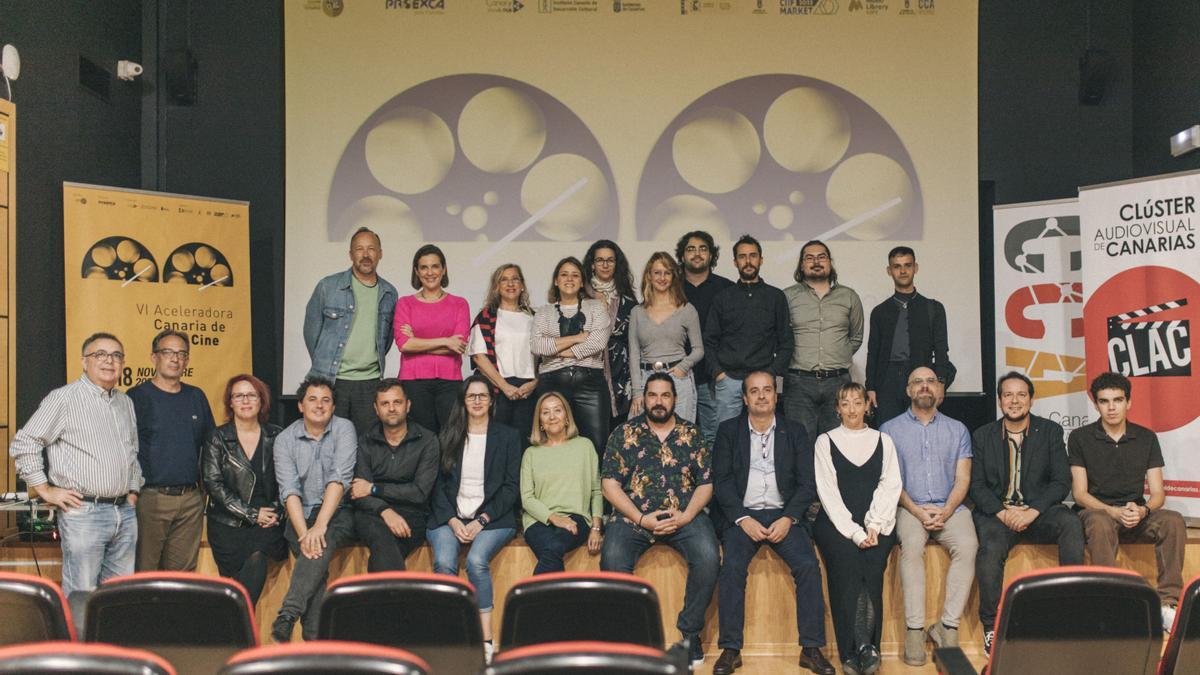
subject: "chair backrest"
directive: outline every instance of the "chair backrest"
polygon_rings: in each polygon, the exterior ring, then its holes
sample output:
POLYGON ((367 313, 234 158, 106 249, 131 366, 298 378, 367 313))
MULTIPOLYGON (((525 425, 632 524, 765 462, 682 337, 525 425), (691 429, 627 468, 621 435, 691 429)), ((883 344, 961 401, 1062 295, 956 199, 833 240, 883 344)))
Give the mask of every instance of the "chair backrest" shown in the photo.
POLYGON ((144 572, 106 580, 87 599, 84 639, 89 642, 100 642, 147 649, 167 659, 182 672, 214 672, 233 654, 244 648, 258 646, 257 633, 248 594, 240 584, 230 579, 183 572, 144 572))
POLYGON ((12 573, 0 573, 0 645, 19 644, 56 640, 76 640, 75 632, 67 602, 58 584, 36 576, 12 573))
POLYGON ((477 673, 484 665, 483 637, 474 587, 460 578, 447 575, 410 572, 386 572, 345 577, 330 584, 323 599, 319 624, 319 638, 352 641, 404 648, 426 660, 437 673, 477 673))
POLYGON ((11 646, 0 648, 0 674, 49 675, 175 675, 176 671, 166 660, 150 652, 111 645, 56 641, 11 646))
POLYGON ((687 669, 681 669, 670 661, 662 650, 642 645, 622 643, 585 641, 548 643, 501 651, 484 675, 555 675, 561 673, 589 673, 609 675, 673 675, 687 673, 687 669))
POLYGON ((1174 625, 1171 629, 1170 636, 1158 669, 1159 675, 1171 675, 1200 672, 1200 576, 1196 576, 1187 583, 1180 598, 1174 625))
POLYGON ((635 644, 661 649, 664 641, 658 597, 653 587, 643 579, 629 574, 607 572, 593 573, 575 573, 565 572, 534 576, 516 583, 507 593, 503 616, 500 641, 502 648, 509 649, 548 642, 593 641, 635 644))
POLYGON ((269 674, 302 675, 427 675, 434 672, 422 658, 408 651, 379 645, 340 641, 321 640, 305 643, 269 645, 245 650, 234 655, 220 671, 220 675, 264 675, 269 674))
POLYGON ((1068 566, 1033 572, 1015 577, 1006 588, 1001 600, 995 628, 996 632, 988 669, 989 675, 1010 675, 1052 671, 1058 675, 1095 675, 1099 673, 1119 675, 1152 674, 1158 661, 1162 638, 1161 614, 1158 596, 1145 580, 1134 572, 1106 567, 1068 566))

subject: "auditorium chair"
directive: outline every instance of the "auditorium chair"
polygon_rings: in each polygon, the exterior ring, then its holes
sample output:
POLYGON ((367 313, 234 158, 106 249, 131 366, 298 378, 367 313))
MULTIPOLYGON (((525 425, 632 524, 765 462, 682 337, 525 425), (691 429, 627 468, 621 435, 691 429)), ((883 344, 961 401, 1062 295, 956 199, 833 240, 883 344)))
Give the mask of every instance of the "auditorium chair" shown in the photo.
POLYGON ((0 645, 18 644, 56 640, 74 641, 76 637, 68 605, 58 584, 40 577, 22 574, 0 572, 0 645))
POLYGON ((576 673, 598 675, 674 675, 688 673, 687 663, 675 663, 662 650, 642 645, 610 642, 581 641, 577 642, 554 642, 502 651, 496 655, 493 664, 484 671, 484 675, 551 675, 576 673))
POLYGON ((221 667, 230 656, 238 651, 258 644, 251 604, 244 587, 230 579, 183 572, 144 572, 110 579, 103 583, 87 598, 85 640, 146 649, 166 658, 181 673, 212 673, 221 667))
POLYGON ((1187 583, 1181 595, 1174 624, 1158 670, 1159 675, 1180 675, 1200 672, 1200 576, 1196 576, 1187 583))
MULTIPOLYGON (((321 640, 307 643, 279 644, 248 649, 236 654, 228 660, 220 675, 428 675, 435 673, 423 659, 413 653, 396 648, 358 642, 321 640)), ((468 675, 476 671, 461 671, 468 675)), ((448 673, 460 671, 444 671, 448 673)))
MULTIPOLYGON (((1089 566, 1067 566, 1031 572, 1015 577, 1004 590, 995 625, 996 635, 989 661, 984 670, 988 675, 1012 675, 1034 673, 1053 673, 1060 675, 1153 675, 1162 645, 1161 611, 1158 596, 1142 576, 1130 571, 1113 568, 1089 566)), ((959 649, 936 649, 933 656, 939 673, 945 675, 974 674, 974 670, 959 649)))
POLYGON ((0 674, 7 675, 175 675, 176 671, 173 666, 160 656, 146 651, 103 644, 93 644, 63 641, 52 641, 4 647, 0 649, 0 674))
POLYGON ((645 580, 630 574, 607 572, 576 573, 562 572, 530 577, 514 584, 507 593, 499 642, 503 650, 549 642, 592 641, 627 643, 663 649, 664 641, 659 603, 655 589, 645 580))
POLYGON ((324 597, 319 620, 319 637, 323 639, 353 641, 400 648, 410 651, 424 659, 436 673, 477 673, 484 665, 483 637, 474 586, 458 577, 440 574, 409 572, 384 572, 346 577, 330 583, 324 597))

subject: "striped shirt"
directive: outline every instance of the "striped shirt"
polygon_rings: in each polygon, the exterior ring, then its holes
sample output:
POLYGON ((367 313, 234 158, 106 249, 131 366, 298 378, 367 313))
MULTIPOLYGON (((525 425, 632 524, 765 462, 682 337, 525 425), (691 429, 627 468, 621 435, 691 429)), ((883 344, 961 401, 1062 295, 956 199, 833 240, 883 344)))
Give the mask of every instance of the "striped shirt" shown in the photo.
POLYGON ((138 443, 134 406, 127 395, 115 389, 106 390, 93 383, 84 374, 76 381, 54 390, 43 401, 24 427, 18 431, 10 446, 10 454, 20 475, 31 488, 45 484, 76 491, 86 496, 115 497, 140 489, 144 479, 137 459, 138 443), (49 464, 48 471, 42 458, 45 449, 49 464))
MULTIPOLYGON (((531 351, 542 358, 538 373, 546 373, 572 366, 601 369, 605 368, 605 354, 611 330, 611 324, 606 304, 600 300, 584 299, 578 309, 586 315, 583 331, 590 333, 586 339, 570 348, 571 356, 557 356, 554 339, 561 337, 559 325, 559 311, 555 304, 548 304, 538 309, 535 315, 531 344, 531 351)), ((574 316, 568 309, 564 314, 574 316)))

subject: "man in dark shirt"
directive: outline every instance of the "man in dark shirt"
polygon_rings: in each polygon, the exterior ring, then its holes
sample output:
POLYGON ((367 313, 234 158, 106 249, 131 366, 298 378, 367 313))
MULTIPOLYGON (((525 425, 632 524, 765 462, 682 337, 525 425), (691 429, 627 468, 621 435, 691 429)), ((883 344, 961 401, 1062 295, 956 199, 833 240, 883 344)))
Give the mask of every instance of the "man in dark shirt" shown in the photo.
MULTIPOLYGON (((697 310, 702 333, 704 333, 708 314, 716 294, 734 283, 712 272, 719 258, 719 248, 709 233, 698 230, 684 234, 678 241, 675 252, 676 258, 683 269, 685 278, 684 291, 688 301, 697 310)), ((718 424, 713 381, 706 368, 701 364, 693 370, 697 391, 697 424, 709 447, 714 444, 718 424)))
POLYGON ((377 387, 375 405, 378 422, 359 438, 357 462, 350 493, 355 506, 355 527, 358 537, 366 543, 370 551, 368 572, 406 570, 405 557, 424 541, 431 494, 438 470, 439 444, 434 433, 407 419, 411 404, 399 380, 390 378, 382 380, 377 387))
POLYGON ((793 355, 794 340, 790 324, 788 301, 783 291, 764 282, 758 274, 763 262, 761 244, 751 236, 744 235, 734 245, 735 263, 739 272, 738 282, 716 294, 703 328, 705 344, 705 365, 714 382, 718 424, 739 415, 743 409, 742 381, 749 372, 764 370, 781 378, 786 372, 793 355))
POLYGON ((881 424, 908 411, 910 401, 906 393, 908 375, 916 368, 923 366, 931 368, 944 387, 950 387, 956 371, 948 356, 947 321, 943 304, 917 293, 914 282, 918 267, 913 249, 906 246, 898 246, 889 251, 887 273, 894 281, 894 294, 872 309, 870 314, 866 374, 869 403, 876 409, 875 422, 881 424))
POLYGON ((1171 631, 1183 583, 1182 571, 1186 541, 1186 525, 1181 513, 1162 508, 1166 498, 1163 474, 1164 461, 1156 434, 1149 429, 1128 421, 1127 416, 1131 403, 1131 383, 1124 375, 1106 371, 1091 382, 1090 393, 1101 419, 1072 431, 1068 440, 1068 460, 1071 467, 1073 494, 1082 523, 1092 564, 1115 567, 1118 543, 1154 543, 1158 568, 1157 589, 1161 602, 1164 630, 1171 631), (1149 499, 1144 498, 1148 487, 1149 499))
POLYGON ((189 363, 189 340, 186 334, 167 328, 153 338, 151 358, 156 370, 153 378, 130 389, 127 394, 134 404, 139 438, 138 459, 146 482, 137 505, 138 533, 136 570, 196 570, 203 520, 204 495, 200 488, 199 460, 202 449, 214 430, 214 420, 203 390, 180 381, 189 363))

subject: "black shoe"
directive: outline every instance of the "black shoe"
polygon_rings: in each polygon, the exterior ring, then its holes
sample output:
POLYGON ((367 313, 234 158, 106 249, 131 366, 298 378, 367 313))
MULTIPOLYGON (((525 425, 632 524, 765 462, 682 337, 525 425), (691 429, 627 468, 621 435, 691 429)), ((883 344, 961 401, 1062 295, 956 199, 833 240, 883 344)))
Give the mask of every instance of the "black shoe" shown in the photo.
POLYGON ((881 656, 878 648, 870 644, 860 646, 858 654, 859 670, 862 675, 871 675, 877 671, 881 664, 881 656))
POLYGON ((820 648, 814 647, 807 647, 802 649, 798 665, 820 675, 835 675, 836 671, 834 667, 821 652, 820 648))
POLYGON ((291 641, 296 618, 287 616, 280 614, 272 624, 271 635, 273 642, 278 643, 287 643, 291 641))
POLYGON ((842 665, 842 670, 845 675, 861 675, 859 663, 857 657, 852 656, 843 660, 842 665))
POLYGON ((721 651, 712 671, 713 675, 731 675, 738 668, 742 666, 742 660, 740 656, 740 650, 727 648, 721 651))
POLYGON ((704 662, 704 648, 698 635, 687 636, 689 643, 689 648, 688 652, 690 665, 694 668, 699 667, 704 662))

